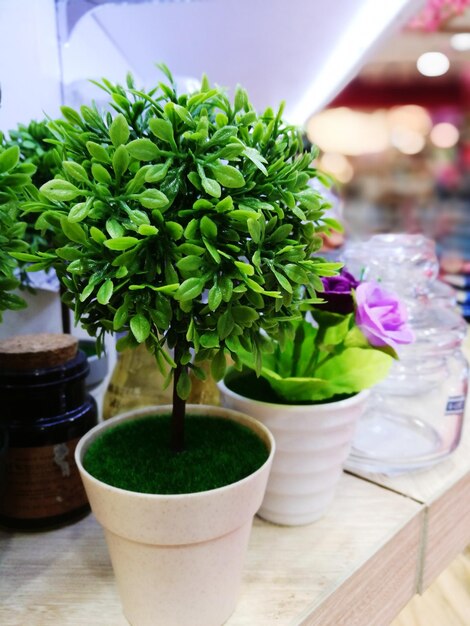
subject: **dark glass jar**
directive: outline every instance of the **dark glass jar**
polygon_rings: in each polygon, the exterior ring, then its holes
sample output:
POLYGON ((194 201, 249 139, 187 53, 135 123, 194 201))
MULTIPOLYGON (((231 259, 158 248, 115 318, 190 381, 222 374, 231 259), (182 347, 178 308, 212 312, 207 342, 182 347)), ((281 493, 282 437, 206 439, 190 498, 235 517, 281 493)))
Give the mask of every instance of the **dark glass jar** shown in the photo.
POLYGON ((43 336, 42 355, 37 353, 32 361, 25 355, 24 362, 7 358, 0 359, 0 430, 7 435, 3 438, 7 443, 4 461, 3 483, 0 487, 0 524, 9 528, 31 530, 55 527, 78 519, 89 511, 88 501, 74 459, 74 452, 78 439, 97 423, 97 408, 94 399, 86 392, 85 379, 89 370, 86 355, 80 351, 57 353, 52 357, 43 336), (9 363, 14 363, 14 367, 9 367, 9 363), (28 362, 35 366, 29 367, 28 362))

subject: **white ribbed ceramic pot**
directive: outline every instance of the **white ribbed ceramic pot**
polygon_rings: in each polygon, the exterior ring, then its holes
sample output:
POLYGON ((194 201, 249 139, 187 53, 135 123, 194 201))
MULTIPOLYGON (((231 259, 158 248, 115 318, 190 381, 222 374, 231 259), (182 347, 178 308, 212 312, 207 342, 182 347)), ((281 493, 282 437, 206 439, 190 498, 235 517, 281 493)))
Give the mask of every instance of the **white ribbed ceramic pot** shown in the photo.
POLYGON ((334 498, 335 490, 341 476, 344 462, 349 454, 356 424, 363 412, 369 395, 368 389, 342 401, 311 405, 284 405, 258 401, 240 395, 230 390, 223 382, 219 384, 223 404, 228 407, 251 415, 268 427, 276 440, 276 450, 264 500, 257 515, 271 522, 284 525, 301 525, 313 522, 322 517, 334 498))
POLYGON ((134 410, 106 421, 89 431, 80 441, 76 449, 76 459, 94 515, 103 527, 125 615, 132 626, 221 626, 233 612, 238 598, 243 565, 254 515, 262 501, 274 452, 274 439, 264 426, 252 418, 235 411, 214 406, 194 405, 186 407, 189 413, 235 420, 252 429, 266 444, 270 452, 268 460, 256 472, 240 481, 215 490, 183 495, 164 495, 142 494, 109 486, 90 475, 83 467, 82 460, 88 447, 103 431, 124 420, 135 419, 146 415, 171 412, 170 406, 157 406, 134 410))

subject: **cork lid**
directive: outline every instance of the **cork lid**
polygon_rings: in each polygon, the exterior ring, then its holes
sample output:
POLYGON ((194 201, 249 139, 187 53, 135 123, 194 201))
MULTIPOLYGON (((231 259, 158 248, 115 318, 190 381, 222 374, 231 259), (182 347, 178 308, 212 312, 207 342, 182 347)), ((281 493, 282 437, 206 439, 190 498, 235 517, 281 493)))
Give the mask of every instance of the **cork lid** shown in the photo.
POLYGON ((46 368, 58 366, 74 358, 77 352, 78 344, 78 339, 72 335, 49 333, 38 333, 40 334, 18 335, 0 341, 0 368, 24 371, 39 368, 46 368))

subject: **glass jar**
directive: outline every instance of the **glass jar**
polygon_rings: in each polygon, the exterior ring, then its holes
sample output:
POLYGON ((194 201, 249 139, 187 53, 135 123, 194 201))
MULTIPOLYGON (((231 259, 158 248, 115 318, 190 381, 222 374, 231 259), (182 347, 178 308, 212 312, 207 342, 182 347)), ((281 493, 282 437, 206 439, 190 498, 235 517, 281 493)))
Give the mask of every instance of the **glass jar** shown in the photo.
MULTIPOLYGON (((120 353, 104 396, 103 407, 103 419, 105 420, 135 408, 163 404, 172 405, 173 384, 165 386, 165 377, 159 371, 154 357, 143 343, 135 348, 129 348, 120 353)), ((206 362, 199 365, 206 371, 206 381, 201 381, 190 373, 192 387, 188 403, 216 405, 220 405, 220 394, 215 381, 210 374, 210 370, 206 362)))
POLYGON ((95 400, 86 392, 85 381, 88 371, 87 356, 77 349, 77 340, 66 335, 40 334, 23 336, 0 342, 0 392, 2 399, 2 408, 0 412, 0 426, 5 444, 2 465, 3 484, 0 488, 0 524, 9 528, 30 530, 55 527, 78 519, 89 511, 88 501, 74 459, 74 451, 80 437, 97 424, 97 410, 95 400))
POLYGON ((364 416, 357 427, 351 453, 346 466, 351 469, 392 474, 428 467, 447 457, 457 446, 461 436, 468 382, 468 365, 462 351, 462 344, 467 332, 467 325, 454 307, 453 293, 436 287, 438 266, 434 242, 420 235, 397 235, 377 235, 365 243, 351 245, 345 250, 344 259, 349 270, 362 280, 379 280, 384 286, 400 295, 407 307, 410 325, 415 335, 415 343, 400 346, 398 352, 399 360, 394 362, 387 378, 373 388, 364 416))

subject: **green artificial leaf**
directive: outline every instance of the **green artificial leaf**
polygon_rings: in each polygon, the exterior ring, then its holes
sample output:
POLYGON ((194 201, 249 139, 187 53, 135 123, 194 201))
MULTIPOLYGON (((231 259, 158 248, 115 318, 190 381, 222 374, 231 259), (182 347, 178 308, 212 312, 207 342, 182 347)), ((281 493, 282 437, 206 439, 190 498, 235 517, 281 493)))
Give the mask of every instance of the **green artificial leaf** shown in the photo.
POLYGON ((62 202, 70 201, 83 194, 83 192, 70 182, 60 179, 54 179, 47 182, 40 187, 41 192, 48 200, 62 202))
POLYGON ((105 242, 106 240, 106 235, 100 230, 94 226, 91 226, 90 231, 90 235, 95 242, 101 244, 105 242))
POLYGON ((138 343, 143 343, 149 337, 151 328, 150 322, 148 320, 143 314, 137 314, 132 317, 130 321, 130 327, 133 334, 138 343))
POLYGON ((174 104, 174 110, 180 119, 184 122, 189 126, 193 127, 195 123, 193 118, 189 111, 184 107, 180 105, 176 104, 174 104))
POLYGON ((220 112, 216 114, 216 124, 218 128, 225 127, 228 123, 228 117, 223 113, 220 112))
POLYGON ((77 203, 71 208, 68 214, 67 218, 69 222, 79 222, 84 220, 87 216, 91 208, 91 201, 86 200, 86 202, 77 203))
POLYGON ((127 149, 131 157, 132 157, 140 161, 151 161, 156 159, 160 156, 160 151, 154 143, 150 139, 146 138, 139 138, 141 139, 136 139, 127 144, 127 149))
POLYGON ((204 248, 195 244, 188 243, 184 243, 178 246, 178 250, 181 254, 201 256, 205 252, 204 248))
POLYGON ((243 152, 245 148, 244 144, 240 143, 230 143, 225 146, 217 153, 220 159, 232 160, 236 160, 243 152))
POLYGON ((252 326, 253 322, 259 319, 259 314, 253 309, 247 306, 240 305, 232 307, 231 311, 234 321, 238 324, 245 326, 252 326))
POLYGON ((112 296, 114 289, 113 281, 111 279, 107 279, 101 286, 97 294, 97 301, 102 305, 107 305, 110 300, 112 296))
POLYGON ((273 243, 281 243, 285 241, 289 236, 292 230, 292 226, 289 224, 284 224, 275 229, 275 231, 268 237, 268 241, 272 244, 273 243))
POLYGON ((207 239, 216 240, 218 231, 217 226, 214 221, 210 218, 204 214, 200 221, 200 229, 203 236, 209 238, 207 239))
MULTIPOLYGON (((82 258, 82 253, 75 248, 68 246, 64 246, 66 247, 57 248, 56 253, 58 257, 67 261, 72 261, 82 258)), ((35 257, 34 260, 38 260, 36 259, 40 257, 35 257)))
POLYGON ((137 196, 140 204, 146 208, 153 209, 161 209, 165 208, 169 205, 169 201, 166 195, 160 191, 156 189, 147 189, 137 196))
POLYGON ((190 255, 185 257, 184 257, 177 262, 176 265, 181 272, 194 272, 199 270, 203 262, 203 258, 202 260, 200 256, 190 255))
POLYGON ((113 330, 118 331, 122 328, 127 321, 129 316, 129 311, 127 303, 124 303, 117 309, 114 315, 113 320, 113 330))
POLYGON ((222 291, 218 285, 214 284, 209 291, 208 298, 208 306, 211 311, 216 311, 220 305, 222 301, 222 291))
POLYGON ((128 275, 129 271, 127 267, 123 265, 116 270, 115 274, 115 278, 119 279, 124 277, 128 275))
POLYGON ((219 286, 222 296, 223 301, 227 303, 231 301, 233 290, 233 283, 231 279, 226 276, 222 276, 219 280, 219 286))
POLYGON ((205 237, 203 237, 203 242, 207 250, 215 262, 215 263, 219 264, 221 263, 221 259, 220 254, 218 251, 210 241, 205 237))
POLYGON ((179 398, 186 401, 189 397, 191 390, 191 380, 186 370, 187 369, 183 369, 178 379, 176 387, 176 391, 179 398))
POLYGON ((183 231, 184 232, 183 228, 179 223, 171 221, 167 221, 165 224, 165 228, 167 232, 174 241, 175 241, 179 240, 183 235, 183 231))
POLYGON ((65 161, 61 164, 66 173, 72 178, 80 182, 88 183, 89 181, 88 175, 84 167, 76 162, 70 161, 65 161))
POLYGON ((236 168, 230 165, 220 164, 210 166, 214 176, 217 181, 221 184, 228 188, 242 188, 245 184, 245 180, 241 172, 236 168))
POLYGON ((201 184, 204 190, 211 196, 216 198, 220 197, 222 192, 219 184, 216 180, 209 178, 205 177, 201 179, 201 184))
POLYGON ((234 108, 235 112, 244 109, 247 105, 248 100, 246 91, 238 85, 235 92, 234 103, 234 108))
POLYGON ((354 393, 366 388, 370 388, 385 378, 387 375, 393 362, 393 357, 378 350, 365 350, 358 348, 348 348, 340 354, 335 356, 316 369, 317 376, 330 381, 331 385, 334 385, 335 393, 354 393))
POLYGON ((212 136, 209 141, 205 144, 205 148, 215 146, 220 146, 224 147, 229 142, 232 137, 236 137, 238 130, 237 126, 233 125, 225 125, 217 130, 212 136))
POLYGON ((138 229, 138 233, 143 236, 153 236, 159 233, 159 229, 152 225, 145 224, 141 224, 138 229))
POLYGON ((207 349, 219 348, 219 338, 217 332, 213 331, 209 331, 211 332, 206 332, 201 335, 200 340, 200 345, 207 349))
POLYGON ((267 161, 255 148, 245 147, 242 153, 245 156, 254 163, 254 164, 261 172, 267 176, 268 172, 265 166, 267 161))
POLYGON ((16 145, 9 148, 0 153, 0 173, 11 171, 19 162, 20 156, 20 148, 16 145))
POLYGON ((70 107, 66 106, 61 106, 60 109, 62 114, 66 120, 73 124, 80 126, 82 125, 82 120, 80 116, 75 110, 70 107))
POLYGON ((176 148, 176 144, 175 144, 173 127, 171 122, 165 120, 161 118, 151 118, 148 123, 151 131, 156 137, 168 143, 173 147, 176 148))
POLYGON ((202 278, 192 277, 185 280, 179 287, 175 294, 175 299, 181 302, 186 302, 192 300, 196 298, 201 294, 203 290, 205 285, 205 280, 202 278))
POLYGON ((231 196, 227 196, 221 200, 215 205, 215 209, 217 212, 224 213, 232 210, 234 205, 233 204, 233 200, 231 196))
POLYGON ((98 182, 103 184, 107 186, 112 183, 112 178, 108 171, 104 166, 99 163, 93 163, 91 168, 94 179, 98 182))
POLYGON ((122 237, 118 237, 113 239, 109 239, 104 241, 104 245, 109 249, 115 251, 124 251, 135 246, 140 240, 136 238, 131 236, 124 236, 122 237))
POLYGON ((90 283, 89 282, 85 288, 84 288, 79 297, 80 302, 82 302, 86 301, 93 292, 95 288, 95 286, 93 282, 90 283))
POLYGON ((319 208, 321 202, 321 198, 320 194, 311 188, 306 189, 302 190, 295 194, 295 198, 300 204, 300 206, 305 208, 309 210, 314 210, 319 208))
POLYGON ((317 305, 312 312, 312 315, 321 330, 322 343, 326 345, 338 345, 345 342, 347 336, 354 321, 354 315, 353 313, 345 315, 326 311, 323 311, 321 305, 317 305))
POLYGON ((77 223, 69 221, 67 217, 63 216, 60 219, 61 228, 64 234, 68 239, 77 243, 82 244, 86 243, 87 237, 85 232, 81 226, 77 223))
POLYGON ((165 178, 167 174, 172 161, 170 158, 165 163, 151 166, 148 169, 145 174, 145 182, 150 183, 154 183, 159 182, 165 178))
POLYGON ((123 114, 118 114, 114 119, 109 129, 109 135, 114 146, 117 147, 123 144, 126 144, 130 135, 130 130, 126 119, 123 114))
POLYGON ((234 263, 240 272, 246 276, 250 276, 254 275, 255 271, 252 265, 243 262, 235 261, 234 263))
POLYGON ((211 373, 214 380, 219 381, 224 377, 226 369, 226 360, 223 347, 216 354, 212 360, 211 365, 211 373))
POLYGON ((29 253, 17 252, 12 252, 11 255, 14 258, 21 261, 28 262, 35 262, 41 260, 41 256, 29 253))
POLYGON ((309 277, 307 273, 301 266, 292 263, 288 263, 283 266, 283 270, 286 275, 292 282, 300 284, 304 284, 304 285, 309 283, 309 277))
POLYGON ((247 221, 247 225, 249 233, 255 243, 259 243, 261 239, 261 228, 258 221, 256 219, 250 218, 247 221))
POLYGON ((224 339, 228 337, 234 328, 235 322, 229 309, 227 309, 219 318, 217 324, 217 331, 219 335, 220 339, 224 339))
POLYGON ((117 177, 121 177, 127 170, 129 165, 129 154, 127 148, 123 145, 119 145, 114 154, 112 159, 113 169, 117 177))
POLYGON ((107 150, 103 146, 92 141, 86 141, 86 147, 90 155, 98 161, 104 163, 110 163, 111 159, 107 150))
POLYGON ((105 227, 106 225, 106 230, 111 238, 115 239, 120 238, 124 236, 125 231, 123 227, 119 221, 113 218, 111 218, 106 221, 105 227))

